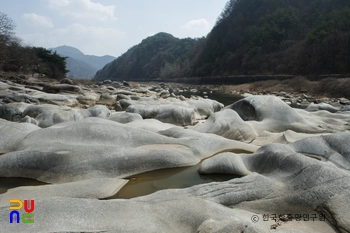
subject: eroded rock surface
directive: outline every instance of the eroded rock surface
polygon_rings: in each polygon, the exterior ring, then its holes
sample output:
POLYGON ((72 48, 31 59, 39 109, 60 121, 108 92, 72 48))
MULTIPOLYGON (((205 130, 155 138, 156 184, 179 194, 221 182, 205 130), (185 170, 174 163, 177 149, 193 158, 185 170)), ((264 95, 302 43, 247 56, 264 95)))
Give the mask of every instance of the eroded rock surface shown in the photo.
MULTIPOLYGON (((239 142, 228 140, 216 135, 205 134, 179 128, 173 128, 157 133, 140 129, 100 118, 88 118, 78 121, 59 124, 52 127, 31 132, 23 138, 19 137, 12 140, 16 147, 14 151, 0 156, 0 176, 15 176, 32 178, 42 181, 59 183, 90 178, 113 177, 125 177, 136 174, 157 169, 186 166, 197 164, 202 159, 226 150, 239 150, 254 151, 257 147, 239 142)), ((8 145, 0 145, 1 148, 8 145)))
MULTIPOLYGON (((198 97, 191 99, 175 95, 173 89, 162 84, 154 87, 135 86, 131 83, 119 90, 110 80, 98 85, 80 86, 68 84, 48 84, 37 80, 19 78, 0 82, 0 101, 9 105, 3 105, 0 122, 0 177, 27 177, 55 184, 42 186, 13 188, 0 196, 0 218, 1 232, 193 232, 201 233, 214 232, 309 232, 313 233, 350 232, 349 212, 350 186, 350 132, 350 114, 347 109, 320 103, 310 106, 309 111, 288 107, 299 100, 289 101, 292 97, 284 93, 281 97, 251 95, 223 109, 223 105, 215 101, 198 97), (126 182, 123 178, 144 172, 158 169, 189 166, 200 163, 204 159, 199 172, 203 174, 221 173, 237 175, 241 177, 222 182, 213 182, 182 189, 171 189, 159 191, 150 195, 131 199, 97 200, 115 194, 126 182), (9 202, 11 198, 26 199, 35 198, 35 224, 9 224, 9 202), (315 221, 283 221, 283 214, 313 214, 318 217, 315 221), (282 214, 276 221, 263 219, 266 214, 282 214), (318 220, 320 214, 326 215, 327 221, 318 220), (113 110, 128 110, 124 114, 113 110), (199 121, 204 123, 193 127, 199 121)), ((348 104, 347 100, 339 100, 341 104, 348 104)), ((317 101, 305 96, 306 101, 317 101)))
POLYGON ((348 145, 344 143, 350 141, 350 132, 344 132, 325 136, 303 139, 290 145, 270 144, 262 147, 253 154, 242 154, 226 153, 215 156, 203 162, 200 169, 200 173, 229 173, 246 176, 240 179, 229 181, 225 183, 210 184, 186 190, 196 196, 201 196, 206 199, 221 203, 227 206, 233 206, 253 211, 259 211, 291 213, 314 211, 325 214, 332 225, 336 226, 342 232, 350 232, 350 220, 345 216, 350 207, 348 201, 350 194, 350 171, 349 160, 350 149, 348 145))
POLYGON ((350 129, 350 114, 345 112, 341 113, 331 113, 327 111, 308 112, 300 109, 293 109, 277 97, 271 96, 250 96, 224 108, 223 110, 212 114, 206 122, 202 124, 198 124, 194 129, 200 132, 214 133, 230 139, 249 142, 259 145, 269 142, 277 141, 287 131, 296 133, 305 135, 338 132, 344 130, 350 129), (274 140, 273 137, 278 134, 274 140))

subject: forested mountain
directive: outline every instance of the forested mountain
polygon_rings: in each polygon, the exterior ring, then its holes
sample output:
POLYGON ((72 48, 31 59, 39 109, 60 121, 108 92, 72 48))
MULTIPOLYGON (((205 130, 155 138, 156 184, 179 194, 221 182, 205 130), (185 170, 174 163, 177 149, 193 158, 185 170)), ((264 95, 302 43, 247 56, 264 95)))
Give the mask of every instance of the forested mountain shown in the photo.
POLYGON ((108 55, 102 56, 86 55, 79 50, 73 47, 63 45, 65 46, 61 46, 51 49, 54 51, 63 56, 67 56, 67 62, 68 76, 74 78, 93 78, 95 74, 98 70, 103 68, 106 64, 114 60, 116 58, 108 55))
POLYGON ((95 79, 103 80, 107 78, 117 80, 147 80, 159 78, 169 78, 183 76, 190 72, 190 61, 188 60, 195 45, 199 39, 192 39, 188 38, 184 39, 178 39, 167 33, 159 33, 155 35, 147 38, 138 45, 131 48, 119 58, 108 64, 101 70, 97 72, 95 79))
POLYGON ((329 74, 342 74, 350 72, 350 0, 229 0, 219 18, 216 24, 206 38, 198 39, 178 39, 166 33, 160 33, 143 41, 129 50, 96 74, 95 79, 122 79, 127 80, 183 77, 245 75, 266 74, 285 74, 306 75, 329 74))
POLYGON ((193 66, 193 75, 201 76, 243 74, 305 74, 346 73, 350 70, 350 1, 346 0, 230 0, 218 19, 217 23, 207 37, 203 47, 198 51, 199 55, 193 66))

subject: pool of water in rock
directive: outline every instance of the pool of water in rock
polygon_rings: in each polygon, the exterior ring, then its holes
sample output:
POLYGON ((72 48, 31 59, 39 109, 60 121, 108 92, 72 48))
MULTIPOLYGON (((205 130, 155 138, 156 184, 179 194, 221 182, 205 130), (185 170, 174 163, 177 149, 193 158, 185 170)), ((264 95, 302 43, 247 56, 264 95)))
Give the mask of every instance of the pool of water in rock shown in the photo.
MULTIPOLYGON (((201 175, 197 172, 201 164, 197 164, 197 165, 189 167, 178 168, 162 169, 143 173, 129 177, 129 182, 115 195, 107 199, 121 198, 126 199, 150 194, 163 189, 181 188, 185 188, 200 184, 216 181, 226 181, 237 177, 238 176, 230 175, 215 174, 209 175, 201 175)), ((45 185, 47 184, 33 179, 23 178, 6 178, 0 177, 0 193, 5 193, 9 189, 21 186, 32 186, 45 185)))
POLYGON ((129 182, 114 196, 109 198, 130 198, 147 195, 163 189, 170 189, 185 188, 193 186, 199 184, 203 184, 205 183, 230 180, 239 176, 231 175, 216 174, 206 175, 201 175, 197 172, 201 164, 197 164, 197 165, 189 167, 166 169, 164 169, 147 172, 129 177, 129 182))

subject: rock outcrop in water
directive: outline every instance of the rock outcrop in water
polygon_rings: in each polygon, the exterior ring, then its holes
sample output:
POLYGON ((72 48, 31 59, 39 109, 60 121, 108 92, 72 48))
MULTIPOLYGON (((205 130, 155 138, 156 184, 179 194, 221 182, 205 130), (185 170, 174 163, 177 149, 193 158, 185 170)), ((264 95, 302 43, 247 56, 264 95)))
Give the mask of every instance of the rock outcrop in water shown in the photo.
POLYGON ((225 107, 216 101, 195 97, 188 99, 176 95, 166 89, 164 84, 155 91, 154 87, 136 87, 131 84, 123 90, 117 89, 110 84, 83 86, 76 88, 51 85, 48 94, 39 80, 29 80, 24 84, 1 80, 0 85, 1 115, 0 124, 0 177, 27 177, 50 183, 44 186, 14 188, 0 195, 0 218, 1 232, 208 232, 350 232, 349 210, 350 182, 350 111, 337 111, 327 105, 310 106, 309 111, 292 108, 275 96, 250 96, 225 107), (202 161, 199 173, 204 174, 234 174, 240 177, 223 182, 213 182, 182 189, 162 190, 152 194, 128 200, 124 199, 98 200, 114 195, 126 183, 129 176, 152 170, 196 165, 202 161), (9 224, 9 199, 35 199, 35 224, 9 224), (123 109, 127 112, 114 112, 123 109))

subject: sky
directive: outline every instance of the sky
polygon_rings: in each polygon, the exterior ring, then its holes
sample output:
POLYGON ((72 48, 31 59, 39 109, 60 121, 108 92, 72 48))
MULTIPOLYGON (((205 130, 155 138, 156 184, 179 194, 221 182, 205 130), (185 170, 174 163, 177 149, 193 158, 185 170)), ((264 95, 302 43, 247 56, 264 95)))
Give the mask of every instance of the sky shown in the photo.
POLYGON ((228 0, 0 0, 0 12, 4 13, 15 22, 16 26, 15 30, 16 36, 20 38, 25 45, 48 48, 52 48, 64 45, 75 47, 87 55, 111 55, 117 57, 123 54, 131 47, 139 43, 146 38, 160 32, 165 32, 179 38, 196 38, 205 36, 209 33, 228 0))

